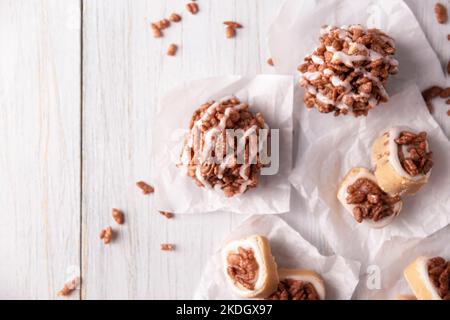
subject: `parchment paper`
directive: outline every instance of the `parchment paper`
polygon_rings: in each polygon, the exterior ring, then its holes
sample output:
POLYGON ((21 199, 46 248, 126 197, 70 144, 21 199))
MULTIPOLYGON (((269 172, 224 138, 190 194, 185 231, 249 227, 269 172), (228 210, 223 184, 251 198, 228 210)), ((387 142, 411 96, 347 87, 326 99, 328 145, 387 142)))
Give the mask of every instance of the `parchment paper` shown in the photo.
MULTIPOLYGON (((350 299, 358 282, 360 266, 358 262, 346 259, 340 256, 323 256, 308 242, 298 233, 285 223, 282 219, 275 216, 260 215, 250 217, 228 236, 223 245, 233 240, 241 239, 254 234, 264 235, 269 239, 272 253, 279 267, 294 268, 303 268, 313 270, 323 277, 326 287, 326 299, 337 299, 341 300, 350 299)), ((240 299, 231 292, 226 281, 221 263, 220 248, 214 254, 204 269, 200 282, 193 299, 240 299)))
POLYGON ((359 261, 366 261, 373 257, 384 242, 395 236, 407 238, 418 237, 425 237, 450 224, 450 198, 449 194, 450 176, 450 142, 425 107, 419 91, 414 84, 399 93, 394 95, 384 107, 373 110, 373 117, 357 119, 351 126, 341 127, 337 130, 327 132, 308 148, 302 147, 290 180, 300 192, 310 211, 317 215, 324 235, 335 252, 359 261), (399 216, 389 225, 382 229, 372 229, 355 221, 352 215, 345 210, 336 197, 337 190, 345 175, 352 167, 361 166, 371 169, 371 149, 373 141, 386 129, 395 125, 408 126, 419 131, 427 131, 434 164, 429 181, 415 196, 403 196, 403 208, 399 216))
POLYGON ((427 256, 431 257, 440 256, 446 259, 450 259, 450 226, 443 229, 426 239, 408 239, 395 238, 385 243, 380 251, 371 262, 371 272, 363 275, 355 293, 355 298, 360 299, 395 299, 400 294, 413 294, 403 276, 403 270, 419 256, 427 256), (379 274, 379 283, 375 277, 379 274), (375 284, 380 286, 378 288, 373 286, 375 284))
POLYGON ((153 165, 156 176, 154 180, 156 189, 155 196, 155 203, 158 210, 180 213, 201 213, 217 211, 224 211, 249 214, 268 214, 283 213, 289 211, 291 186, 288 180, 292 167, 292 153, 293 119, 292 114, 293 92, 293 81, 291 76, 271 75, 260 75, 252 77, 227 76, 204 79, 191 82, 178 86, 166 94, 159 103, 154 120, 152 134, 153 165), (269 176, 261 175, 258 186, 237 197, 227 198, 222 193, 198 187, 193 180, 176 167, 182 147, 183 137, 186 132, 193 113, 199 106, 211 99, 219 99, 231 95, 235 95, 242 100, 249 103, 252 112, 262 112, 271 129, 280 129, 280 161, 278 174, 269 176))
MULTIPOLYGON (((319 45, 319 32, 322 25, 330 25, 361 24, 365 26, 379 28, 395 39, 397 51, 395 56, 399 63, 399 73, 389 78, 386 91, 391 95, 401 92, 411 81, 416 82, 421 91, 433 85, 446 86, 446 81, 442 67, 435 53, 431 47, 414 15, 406 4, 401 0, 338 0, 287 0, 283 5, 269 30, 268 37, 269 49, 275 65, 276 72, 280 74, 293 74, 298 83, 298 76, 297 67, 303 62, 303 58, 314 50, 319 45)), ((303 103, 303 90, 296 85, 295 94, 294 111, 299 114, 301 121, 302 144, 312 144, 325 133, 339 128, 353 125, 355 119, 351 116, 335 118, 332 114, 320 114, 316 109, 306 110, 303 103)), ((446 113, 448 109, 440 99, 436 99, 436 119, 450 138, 450 122, 446 113)), ((369 118, 373 118, 375 114, 369 113, 369 118)), ((383 108, 382 104, 377 108, 383 108)), ((428 9, 433 10, 432 6, 428 9)))

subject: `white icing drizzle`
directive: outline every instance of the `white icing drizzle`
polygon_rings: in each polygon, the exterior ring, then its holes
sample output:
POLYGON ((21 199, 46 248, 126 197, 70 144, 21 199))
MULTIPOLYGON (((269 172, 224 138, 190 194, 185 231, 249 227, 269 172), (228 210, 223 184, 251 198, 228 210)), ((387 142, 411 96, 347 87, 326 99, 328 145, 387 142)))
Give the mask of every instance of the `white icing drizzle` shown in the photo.
POLYGON ((318 72, 305 72, 303 75, 303 77, 309 81, 313 81, 318 79, 320 77, 321 73, 321 72, 316 71, 318 72))
POLYGON ((347 92, 351 90, 351 86, 349 82, 341 80, 338 76, 333 75, 331 78, 331 82, 335 88, 340 86, 345 88, 347 92))
POLYGON ((329 104, 334 105, 335 103, 336 102, 326 96, 319 92, 319 93, 316 94, 316 98, 321 102, 325 104, 329 104))
POLYGON ((327 76, 332 75, 334 74, 333 70, 329 69, 330 68, 326 68, 323 70, 323 74, 325 75, 329 75, 327 76))
POLYGON ((324 64, 324 60, 320 57, 316 55, 312 55, 311 58, 314 63, 317 64, 321 65, 324 64))

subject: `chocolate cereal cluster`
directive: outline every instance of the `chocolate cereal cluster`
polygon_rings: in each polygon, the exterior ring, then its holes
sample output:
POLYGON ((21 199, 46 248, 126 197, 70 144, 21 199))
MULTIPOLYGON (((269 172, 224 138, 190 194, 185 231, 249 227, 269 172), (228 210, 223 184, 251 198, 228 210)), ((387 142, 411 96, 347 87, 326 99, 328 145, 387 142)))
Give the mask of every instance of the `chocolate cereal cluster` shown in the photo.
POLYGON ((217 101, 210 101, 204 104, 197 109, 191 119, 189 127, 190 130, 182 150, 180 167, 184 169, 187 175, 193 179, 198 186, 208 189, 220 190, 228 197, 241 195, 249 189, 257 187, 260 169, 265 166, 261 163, 259 151, 254 149, 257 145, 250 143, 255 136, 258 141, 265 138, 260 133, 261 129, 269 129, 261 113, 253 114, 249 109, 249 105, 242 102, 234 96, 229 96, 217 101), (241 132, 236 138, 230 139, 230 130, 235 133, 241 132), (243 154, 239 157, 239 145, 243 146, 243 154), (227 148, 236 151, 231 153, 227 153, 227 148))
POLYGON ((307 90, 303 100, 308 108, 317 108, 319 112, 326 113, 334 112, 336 116, 345 115, 351 112, 356 116, 367 115, 369 110, 375 107, 381 102, 388 102, 388 96, 385 86, 389 76, 398 73, 398 63, 394 56, 396 50, 394 40, 378 29, 365 29, 360 24, 340 27, 326 26, 321 29, 320 45, 312 54, 305 57, 304 62, 297 68, 300 72, 300 85, 307 90))

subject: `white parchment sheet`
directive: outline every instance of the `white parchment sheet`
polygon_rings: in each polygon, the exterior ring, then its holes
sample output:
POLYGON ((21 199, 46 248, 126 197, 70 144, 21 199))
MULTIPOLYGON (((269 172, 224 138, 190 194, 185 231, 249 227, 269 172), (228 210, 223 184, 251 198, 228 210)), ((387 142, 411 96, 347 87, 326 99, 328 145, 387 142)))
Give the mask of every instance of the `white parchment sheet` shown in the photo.
POLYGON ((217 211, 224 211, 249 214, 271 214, 288 212, 290 208, 290 194, 291 186, 288 180, 292 167, 293 123, 293 80, 291 76, 273 75, 260 75, 256 76, 227 76, 203 79, 190 82, 179 86, 164 95, 159 104, 154 119, 152 134, 152 160, 156 175, 154 182, 156 188, 155 195, 156 209, 178 213, 201 213, 217 211), (184 174, 176 165, 179 161, 184 136, 187 132, 189 122, 195 110, 203 104, 212 99, 217 100, 233 94, 243 101, 249 103, 251 112, 262 112, 265 119, 271 129, 279 129, 280 142, 279 172, 274 175, 261 176, 257 187, 249 190, 242 195, 231 198, 226 198, 223 193, 198 187, 192 179, 184 174))
MULTIPOLYGON (((272 253, 279 267, 311 269, 321 275, 325 283, 327 299, 343 300, 350 299, 358 283, 360 266, 359 262, 352 261, 339 256, 323 256, 296 231, 280 218, 272 215, 253 216, 246 220, 229 235, 222 245, 224 245, 230 241, 244 238, 256 234, 265 236, 269 239, 272 253)), ((204 269, 200 282, 193 299, 208 299, 212 300, 223 299, 241 299, 233 294, 230 289, 223 273, 223 267, 221 263, 220 248, 214 254, 204 269)))
MULTIPOLYGON (((446 80, 442 67, 437 56, 431 47, 414 15, 406 4, 401 0, 287 0, 283 5, 269 30, 268 37, 269 49, 275 65, 276 72, 280 74, 294 74, 298 80, 297 67, 303 62, 303 58, 314 50, 319 44, 319 33, 321 25, 340 25, 359 24, 369 27, 379 28, 395 39, 397 51, 395 56, 399 63, 399 73, 388 80, 387 89, 390 95, 401 92, 410 81, 416 82, 421 91, 433 85, 446 86, 446 80)), ((302 138, 302 143, 313 143, 326 132, 345 126, 352 125, 354 118, 351 116, 335 118, 330 114, 321 114, 315 109, 308 112, 303 103, 303 90, 296 85, 294 111, 300 113, 302 138)), ((450 122, 446 113, 448 108, 442 99, 435 99, 435 118, 450 138, 450 122)), ((369 117, 375 116, 369 111, 369 117)), ((378 107, 383 109, 383 104, 378 107)))
POLYGON ((440 256, 448 260, 450 259, 450 227, 447 227, 425 239, 410 239, 394 238, 383 245, 380 251, 371 262, 370 272, 363 275, 355 293, 354 298, 359 299, 396 299, 399 294, 413 294, 403 276, 403 270, 419 256, 427 256, 431 257, 440 256))
POLYGON ((394 236, 400 236, 405 238, 425 237, 448 225, 450 221, 450 198, 449 194, 450 178, 450 143, 438 125, 428 112, 421 97, 420 91, 414 84, 394 96, 384 107, 373 110, 372 117, 355 119, 352 124, 327 132, 312 145, 308 147, 301 146, 294 170, 291 176, 291 181, 300 192, 310 211, 316 214, 324 235, 335 252, 359 261, 366 261, 375 255, 382 244, 394 236), (427 131, 434 164, 429 181, 415 196, 403 196, 403 208, 399 216, 390 224, 382 229, 372 229, 356 222, 351 214, 343 208, 336 196, 339 186, 347 172, 352 168, 359 166, 371 169, 371 149, 373 141, 387 128, 398 125, 410 127, 418 131, 427 131))

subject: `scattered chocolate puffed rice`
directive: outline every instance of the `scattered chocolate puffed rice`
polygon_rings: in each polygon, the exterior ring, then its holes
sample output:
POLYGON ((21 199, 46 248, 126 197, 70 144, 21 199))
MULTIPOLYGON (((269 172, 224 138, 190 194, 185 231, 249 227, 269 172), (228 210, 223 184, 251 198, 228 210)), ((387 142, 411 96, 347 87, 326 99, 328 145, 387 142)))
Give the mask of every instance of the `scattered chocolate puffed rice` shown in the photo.
POLYGON ((180 15, 176 13, 172 13, 169 18, 170 21, 173 22, 178 22, 182 20, 181 16, 180 15))
POLYGON ((112 216, 116 223, 120 225, 122 225, 124 222, 124 216, 123 212, 118 209, 114 208, 112 210, 112 216))
POLYGON ((177 51, 178 47, 176 44, 170 44, 168 49, 167 51, 167 55, 171 56, 175 56, 177 51))
POLYGON ((190 121, 188 134, 185 139, 178 167, 182 169, 184 173, 193 179, 198 186, 213 190, 220 190, 228 197, 236 196, 242 194, 248 190, 257 186, 259 177, 259 172, 264 165, 261 157, 262 147, 269 137, 269 129, 261 113, 254 114, 249 111, 249 105, 241 102, 238 98, 232 96, 216 101, 212 100, 200 106, 194 113, 190 121), (249 142, 256 140, 260 142, 259 146, 249 142), (235 137, 230 136, 235 132, 235 137), (235 151, 230 153, 231 149, 235 151))
MULTIPOLYGON (((444 88, 435 85, 430 87, 422 92, 422 95, 431 114, 434 110, 432 102, 435 98, 439 97, 443 99, 447 99, 450 95, 450 87, 444 88)), ((446 100, 446 104, 449 104, 448 100, 446 100)))
POLYGON ((242 28, 242 24, 241 24, 237 22, 228 20, 229 21, 224 21, 223 24, 227 26, 231 27, 235 29, 238 28, 242 28))
POLYGON ((79 276, 75 276, 68 280, 64 283, 64 287, 57 293, 57 296, 63 297, 68 296, 75 290, 80 282, 80 278, 79 276))
POLYGON ((447 13, 447 9, 444 5, 440 3, 436 3, 434 9, 435 14, 437 22, 441 24, 443 24, 447 22, 448 17, 447 13))
POLYGON ((174 214, 170 212, 164 211, 159 211, 160 214, 168 219, 172 219, 174 216, 174 214))
POLYGON ((369 110, 375 107, 381 102, 387 102, 389 98, 385 88, 386 83, 390 75, 398 73, 398 63, 394 56, 396 50, 394 40, 378 29, 365 29, 360 24, 340 27, 326 26, 321 28, 320 45, 312 54, 305 57, 304 62, 298 68, 301 76, 300 85, 306 89, 304 101, 308 108, 317 108, 319 112, 326 113, 334 112, 335 115, 345 115, 350 111, 356 116, 367 115, 369 110))
POLYGON ((155 25, 156 25, 158 29, 163 30, 169 27, 170 27, 171 24, 169 20, 165 18, 155 23, 155 25))
POLYGON ((154 193, 155 188, 151 186, 146 183, 147 182, 142 181, 138 181, 136 184, 142 191, 144 195, 148 195, 149 194, 154 193))
POLYGON ((227 26, 225 30, 226 36, 227 38, 231 38, 235 37, 236 33, 235 29, 229 26, 227 26))
POLYGON ((100 238, 104 243, 106 245, 110 243, 113 237, 113 231, 111 227, 110 226, 104 229, 100 232, 100 238))
POLYGON ((194 2, 189 2, 191 3, 187 3, 186 6, 187 11, 194 15, 198 13, 199 12, 199 8, 198 4, 194 2))
POLYGON ((156 38, 161 38, 163 35, 162 31, 160 29, 155 23, 151 23, 151 27, 153 32, 153 36, 156 38))
POLYGON ((171 22, 167 19, 165 18, 153 23, 152 21, 151 26, 153 32, 153 36, 156 38, 160 38, 163 37, 162 29, 163 30, 169 27, 170 27, 171 22))
POLYGON ((225 30, 226 36, 227 38, 231 38, 235 37, 236 33, 236 29, 242 28, 242 26, 240 23, 233 21, 225 21, 222 23, 226 26, 225 30))
POLYGON ((162 251, 173 251, 175 249, 175 245, 174 244, 166 243, 162 243, 160 246, 162 251))

